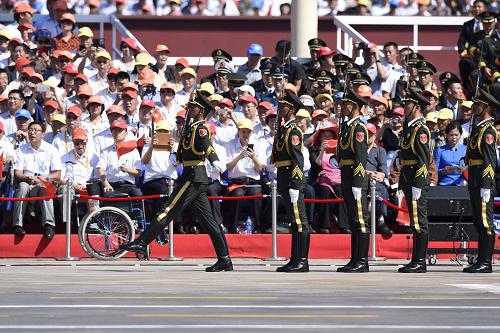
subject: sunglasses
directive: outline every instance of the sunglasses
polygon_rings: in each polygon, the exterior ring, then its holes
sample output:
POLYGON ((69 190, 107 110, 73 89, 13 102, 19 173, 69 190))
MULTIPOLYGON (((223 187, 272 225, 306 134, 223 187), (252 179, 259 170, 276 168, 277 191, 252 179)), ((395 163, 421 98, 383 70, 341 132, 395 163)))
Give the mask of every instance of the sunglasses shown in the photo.
POLYGON ((91 97, 89 96, 83 95, 79 95, 78 98, 79 99, 83 100, 87 100, 91 97))
POLYGON ((87 143, 87 141, 79 140, 75 140, 74 143, 75 146, 79 146, 86 145, 87 143))
POLYGON ((97 64, 106 64, 109 62, 106 60, 99 60, 98 59, 97 64))
POLYGON ((73 114, 70 113, 66 115, 66 118, 69 120, 74 120, 78 119, 78 116, 77 116, 73 114))
POLYGON ((168 89, 161 89, 160 92, 162 94, 166 94, 170 93, 171 94, 175 94, 175 91, 168 89))

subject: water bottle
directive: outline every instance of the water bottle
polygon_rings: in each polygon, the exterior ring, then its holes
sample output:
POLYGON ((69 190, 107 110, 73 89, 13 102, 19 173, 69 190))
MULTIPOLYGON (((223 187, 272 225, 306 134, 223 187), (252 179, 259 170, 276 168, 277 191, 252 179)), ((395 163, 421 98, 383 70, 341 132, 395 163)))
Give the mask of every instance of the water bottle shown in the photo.
POLYGON ((252 234, 253 228, 252 219, 248 216, 245 222, 245 234, 252 234))

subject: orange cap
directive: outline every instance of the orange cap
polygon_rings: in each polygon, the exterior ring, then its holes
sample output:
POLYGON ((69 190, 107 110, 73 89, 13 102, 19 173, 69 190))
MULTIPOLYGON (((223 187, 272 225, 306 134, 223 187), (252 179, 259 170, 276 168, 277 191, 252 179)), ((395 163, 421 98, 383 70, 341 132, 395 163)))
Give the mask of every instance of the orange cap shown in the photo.
POLYGON ((178 111, 176 117, 185 118, 186 114, 186 110, 182 109, 178 111))
POLYGON ((125 115, 125 111, 124 110, 121 106, 117 105, 112 105, 107 109, 106 113, 108 114, 115 113, 122 115, 125 115))
POLYGON ((169 46, 167 46, 163 44, 158 44, 156 47, 155 52, 160 52, 165 51, 169 53, 170 53, 170 51, 168 47, 169 46))
POLYGON ((74 15, 70 13, 65 13, 60 17, 59 22, 60 22, 64 20, 71 21, 74 25, 76 22, 76 20, 74 15))
POLYGON ((45 101, 44 108, 49 107, 51 107, 56 110, 59 110, 59 103, 58 105, 57 101, 54 100, 50 100, 46 102, 45 101))
POLYGON ((88 101, 88 105, 95 104, 105 105, 102 97, 100 96, 91 96, 88 101))
POLYGON ((85 85, 81 85, 78 90, 78 94, 76 95, 80 95, 93 96, 93 92, 91 87, 89 85, 83 84, 85 85))
POLYGON ((14 10, 14 13, 28 13, 33 14, 37 11, 31 7, 28 3, 24 2, 22 2, 17 5, 14 10))
POLYGON ((139 73, 138 78, 141 85, 150 84, 154 84, 155 79, 153 70, 149 68, 145 68, 139 73))
POLYGON ((72 134, 72 140, 78 140, 76 139, 85 140, 87 139, 87 135, 86 131, 82 128, 78 128, 74 130, 72 134))
POLYGON ((128 82, 124 84, 122 88, 122 92, 125 92, 127 90, 131 90, 138 91, 138 88, 136 84, 132 82, 128 82))
POLYGON ((71 113, 79 117, 82 115, 82 111, 80 107, 76 105, 74 105, 67 109, 67 114, 71 113))

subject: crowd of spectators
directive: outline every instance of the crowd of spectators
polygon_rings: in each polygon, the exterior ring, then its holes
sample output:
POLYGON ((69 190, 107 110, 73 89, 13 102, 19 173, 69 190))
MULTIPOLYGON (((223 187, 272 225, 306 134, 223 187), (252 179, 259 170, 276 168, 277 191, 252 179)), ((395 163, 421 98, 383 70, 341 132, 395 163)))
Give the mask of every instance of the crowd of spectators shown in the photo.
MULTIPOLYGON (((474 1, 474 18, 465 24, 459 41, 461 60, 464 70, 461 75, 440 71, 420 54, 391 41, 383 45, 381 53, 375 44, 355 43, 353 57, 338 53, 317 37, 308 41, 311 58, 302 64, 290 58, 291 42, 286 40, 278 40, 274 50, 264 50, 260 44, 249 44, 246 63, 234 68, 231 54, 221 49, 213 49, 214 73, 202 78, 185 58, 178 58, 173 66, 166 66, 171 51, 167 45, 159 44, 151 54, 139 48, 133 38, 121 40, 119 57, 114 59, 90 28, 78 25, 66 2, 49 0, 52 15, 33 22, 34 9, 28 3, 19 3, 14 9, 14 21, 0 31, 0 159, 3 170, 2 195, 15 197, 38 196, 57 191, 71 178, 75 192, 100 196, 111 196, 125 193, 131 196, 166 193, 169 180, 175 180, 182 171, 175 154, 186 118, 185 106, 195 89, 202 90, 216 109, 208 115, 211 138, 219 159, 227 166, 223 174, 206 166, 210 178, 209 195, 238 196, 270 193, 270 184, 276 177, 276 170, 269 160, 275 133, 276 110, 280 91, 287 89, 298 95, 304 106, 297 114, 297 121, 304 134, 305 175, 307 180, 306 197, 324 199, 342 197, 338 162, 335 155, 339 125, 340 101, 346 86, 351 87, 369 103, 362 113, 369 133, 368 177, 377 183, 377 194, 384 199, 397 200, 398 170, 393 161, 399 146, 399 137, 405 124, 402 103, 408 87, 421 91, 431 102, 424 115, 432 134, 432 162, 429 168, 433 185, 462 186, 467 183, 467 172, 463 165, 467 137, 470 132, 472 99, 477 84, 499 98, 499 24, 495 13, 487 11, 487 4, 482 0, 474 1)), ((253 232, 270 232, 270 198, 223 202, 211 201, 215 218, 231 232, 239 232, 239 221, 253 221, 253 232)), ((51 199, 35 203, 17 202, 2 205, 3 215, 1 231, 24 235, 23 218, 41 209, 41 222, 47 237, 53 238, 57 212, 51 199)), ((316 232, 325 233, 335 232, 350 233, 343 204, 308 204, 305 208, 316 232)), ((377 227, 384 235, 393 233, 386 223, 388 213, 385 205, 377 204, 377 227)), ((183 222, 188 212, 176 218, 177 232, 199 232, 196 222, 190 218, 183 222)), ((84 209, 90 211, 97 209, 99 202, 90 199, 84 209)), ((162 206, 163 199, 153 202, 152 215, 162 206)))
MULTIPOLYGON (((79 14, 155 15, 162 16, 191 16, 195 15, 212 16, 287 16, 291 14, 291 0, 114 0, 69 0, 68 7, 72 13, 79 14)), ((397 16, 457 16, 468 15, 473 6, 473 2, 469 0, 455 1, 441 0, 318 0, 318 16, 350 15, 397 16)), ((28 2, 37 14, 52 15, 51 4, 57 0, 33 0, 28 2)), ((4 0, 0 6, 0 12, 10 12, 15 8, 17 1, 11 0, 4 0)), ((498 9, 498 1, 494 0, 489 3, 490 10, 494 11, 498 9)))

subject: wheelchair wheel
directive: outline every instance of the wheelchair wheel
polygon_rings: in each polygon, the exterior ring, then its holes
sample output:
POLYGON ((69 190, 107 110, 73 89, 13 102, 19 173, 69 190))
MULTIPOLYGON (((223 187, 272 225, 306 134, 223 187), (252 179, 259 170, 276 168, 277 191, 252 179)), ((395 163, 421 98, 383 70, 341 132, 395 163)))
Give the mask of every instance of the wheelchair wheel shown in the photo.
POLYGON ((94 258, 101 260, 115 260, 123 256, 128 251, 122 251, 117 248, 122 244, 134 240, 135 232, 134 224, 130 218, 123 210, 113 207, 103 207, 85 216, 79 228, 79 236, 80 244, 87 253, 94 258))

